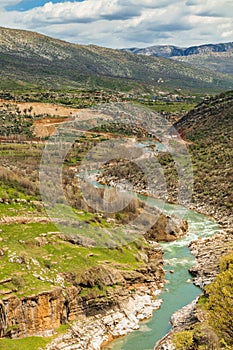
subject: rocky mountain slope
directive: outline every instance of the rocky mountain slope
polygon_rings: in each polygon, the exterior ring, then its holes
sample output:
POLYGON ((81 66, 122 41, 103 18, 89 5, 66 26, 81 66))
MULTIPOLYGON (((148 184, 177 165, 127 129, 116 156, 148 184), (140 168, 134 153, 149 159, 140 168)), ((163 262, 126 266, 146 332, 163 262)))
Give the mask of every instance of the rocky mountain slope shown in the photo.
POLYGON ((217 72, 228 74, 233 74, 233 51, 228 51, 230 52, 211 52, 207 53, 195 54, 188 56, 179 56, 173 57, 174 60, 193 65, 200 68, 207 69, 217 72))
POLYGON ((97 87, 120 90, 149 90, 155 87, 161 90, 180 88, 184 90, 194 90, 198 92, 205 91, 209 92, 230 89, 233 85, 233 78, 225 75, 217 74, 205 70, 193 68, 188 65, 171 61, 164 58, 152 57, 146 57, 142 55, 134 55, 130 53, 94 46, 75 45, 31 32, 4 28, 0 28, 0 38, 1 88, 34 87, 38 86, 58 88, 69 88, 73 87, 92 88, 97 87))
POLYGON ((182 48, 174 46, 169 45, 159 46, 153 46, 145 48, 137 49, 139 48, 125 49, 125 50, 132 53, 139 55, 145 55, 150 56, 170 58, 178 61, 190 64, 203 68, 211 70, 222 73, 233 74, 233 41, 228 43, 212 44, 203 45, 199 46, 194 46, 186 48, 182 48))

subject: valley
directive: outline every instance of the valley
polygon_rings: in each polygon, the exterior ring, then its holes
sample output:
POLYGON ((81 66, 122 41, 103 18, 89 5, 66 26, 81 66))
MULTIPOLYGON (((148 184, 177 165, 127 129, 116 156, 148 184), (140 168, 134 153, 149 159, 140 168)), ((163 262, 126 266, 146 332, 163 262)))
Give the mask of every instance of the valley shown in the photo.
POLYGON ((199 61, 200 69, 167 57, 152 57, 89 45, 76 45, 31 32, 0 28, 1 70, 0 99, 0 350, 64 350, 69 349, 90 350, 131 348, 144 350, 146 333, 142 327, 151 327, 149 349, 216 350, 232 348, 232 277, 233 225, 232 216, 233 102, 231 66, 213 71, 199 61), (156 321, 156 314, 164 320, 161 330, 155 335, 160 319, 156 321), (177 311, 195 298, 199 298, 184 310, 177 311), (179 301, 180 293, 185 293, 185 300, 179 301), (173 306, 172 296, 179 302, 173 306), (179 264, 186 260, 182 269, 179 264), (173 324, 169 326, 171 315, 173 324))

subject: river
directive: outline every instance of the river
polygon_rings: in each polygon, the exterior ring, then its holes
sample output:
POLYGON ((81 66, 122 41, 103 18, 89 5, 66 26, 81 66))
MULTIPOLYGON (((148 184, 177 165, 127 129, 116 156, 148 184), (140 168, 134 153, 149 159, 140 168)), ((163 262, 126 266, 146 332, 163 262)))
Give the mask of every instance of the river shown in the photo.
MULTIPOLYGON (((187 211, 184 218, 187 219, 189 226, 189 231, 187 236, 174 242, 162 243, 164 251, 165 267, 166 273, 165 275, 166 283, 159 297, 164 299, 160 309, 154 312, 153 317, 149 320, 142 322, 140 326, 139 330, 133 332, 124 337, 117 339, 105 347, 104 350, 153 350, 155 345, 171 328, 169 321, 173 313, 188 304, 201 294, 201 290, 193 285, 192 278, 187 269, 195 264, 195 258, 190 252, 187 245, 193 240, 199 237, 208 237, 219 231, 219 226, 205 216, 193 211, 187 211)), ((178 206, 174 207, 174 205, 166 204, 163 210, 167 213, 171 212, 179 216, 183 216, 183 208, 178 206)), ((150 198, 147 204, 153 205, 157 206, 158 202, 154 199, 150 198)))
MULTIPOLYGON (((195 258, 190 252, 188 246, 191 241, 201 237, 207 237, 212 235, 220 230, 219 225, 205 216, 194 211, 188 210, 181 206, 171 204, 149 197, 138 195, 140 199, 145 201, 147 206, 160 208, 165 214, 176 215, 188 221, 189 228, 188 233, 185 237, 176 241, 167 243, 161 243, 164 250, 165 270, 165 277, 166 283, 159 297, 164 301, 159 310, 155 311, 152 318, 141 323, 139 329, 127 335, 112 342, 103 348, 105 350, 153 350, 157 342, 165 336, 171 328, 170 319, 173 313, 194 300, 197 296, 201 294, 201 290, 192 284, 192 277, 187 270, 195 264, 195 258)), ((101 185, 95 180, 98 171, 94 170, 89 173, 89 180, 94 186, 101 187, 108 187, 110 186, 101 185)))

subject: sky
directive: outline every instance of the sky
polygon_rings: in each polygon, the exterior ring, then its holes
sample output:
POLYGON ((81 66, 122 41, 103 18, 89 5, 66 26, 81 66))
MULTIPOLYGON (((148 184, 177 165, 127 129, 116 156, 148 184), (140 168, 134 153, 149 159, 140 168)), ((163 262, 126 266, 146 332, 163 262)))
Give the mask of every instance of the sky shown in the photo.
POLYGON ((0 26, 34 31, 71 42, 82 44, 93 44, 112 48, 143 47, 155 45, 173 45, 184 47, 209 43, 216 43, 233 41, 233 0, 72 0, 68 1, 64 0, 0 0, 0 26))

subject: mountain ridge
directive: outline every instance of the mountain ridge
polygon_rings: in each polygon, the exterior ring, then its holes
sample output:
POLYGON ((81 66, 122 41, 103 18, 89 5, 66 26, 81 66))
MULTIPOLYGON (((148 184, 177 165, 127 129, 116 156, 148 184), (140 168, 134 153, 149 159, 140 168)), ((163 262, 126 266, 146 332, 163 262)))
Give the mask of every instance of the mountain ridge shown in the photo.
POLYGON ((136 48, 123 49, 123 51, 130 52, 137 55, 142 55, 156 57, 162 57, 166 58, 180 62, 192 65, 199 68, 206 69, 219 73, 228 74, 233 75, 233 42, 229 42, 227 43, 212 44, 208 44, 197 46, 192 46, 185 48, 169 45, 164 45, 152 46, 140 49, 136 48))
POLYGON ((153 56, 171 58, 169 57, 184 56, 188 56, 196 54, 204 53, 217 52, 233 52, 233 42, 226 42, 228 43, 210 44, 206 44, 194 46, 186 47, 182 47, 171 45, 155 45, 143 48, 129 48, 123 49, 121 50, 126 51, 138 54, 143 54, 153 56))
POLYGON ((181 88, 186 91, 211 92, 227 90, 233 88, 233 78, 226 75, 217 75, 207 70, 199 69, 194 69, 188 65, 158 57, 147 57, 117 50, 90 45, 79 45, 52 38, 33 32, 0 27, 0 62, 2 66, 0 74, 1 80, 0 88, 4 88, 10 85, 19 87, 26 86, 34 87, 39 85, 45 87, 66 88, 101 88, 113 90, 129 91, 161 89, 168 90, 181 88))

